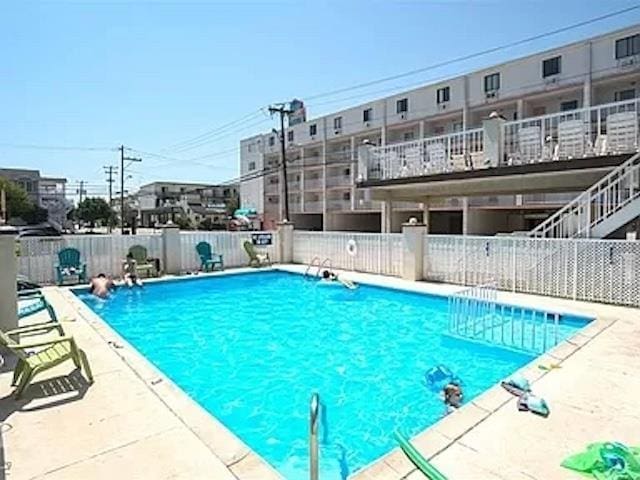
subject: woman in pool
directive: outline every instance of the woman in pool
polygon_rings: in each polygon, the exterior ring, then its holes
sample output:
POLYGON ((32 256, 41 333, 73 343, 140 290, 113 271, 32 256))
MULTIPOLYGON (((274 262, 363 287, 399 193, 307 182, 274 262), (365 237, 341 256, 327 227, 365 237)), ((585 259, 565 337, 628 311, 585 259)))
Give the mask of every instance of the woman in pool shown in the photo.
POLYGON ((123 265, 124 274, 123 276, 125 284, 130 288, 136 285, 140 287, 143 286, 142 282, 138 276, 137 278, 136 267, 136 261, 133 257, 131 253, 128 253, 125 261, 123 265))

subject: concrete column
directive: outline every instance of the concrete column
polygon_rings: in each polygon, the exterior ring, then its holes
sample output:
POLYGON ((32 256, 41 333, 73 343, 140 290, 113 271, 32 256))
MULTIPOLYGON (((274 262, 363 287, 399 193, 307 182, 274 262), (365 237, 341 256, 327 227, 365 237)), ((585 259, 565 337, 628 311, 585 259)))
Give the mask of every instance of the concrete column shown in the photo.
POLYGON ((391 233, 392 217, 392 202, 389 200, 385 200, 382 202, 381 215, 381 233, 391 233))
POLYGON ((423 120, 422 119, 419 123, 419 138, 421 139, 425 137, 425 121, 423 120))
POLYGON ((517 119, 522 119, 525 117, 524 104, 524 100, 519 98, 516 102, 516 109, 517 119))
POLYGON ((17 229, 10 226, 0 226, 0 329, 4 332, 18 327, 17 308, 17 282, 18 264, 16 254, 16 243, 17 229))
POLYGON ((589 108, 592 103, 592 45, 590 41, 586 45, 585 59, 586 69, 586 73, 584 82, 583 87, 583 108, 589 108))
POLYGON ((499 117, 494 117, 483 120, 484 148, 484 153, 485 159, 489 160, 489 164, 493 167, 499 166, 503 161, 503 125, 505 120, 499 117))
POLYGON ((385 146, 387 142, 386 137, 386 125, 381 128, 381 146, 385 146))
POLYGON ((469 97, 468 78, 466 75, 463 80, 463 100, 462 117, 463 131, 466 131, 469 127, 468 128, 469 122, 469 97))
POLYGON ((351 136, 350 141, 350 151, 351 149, 350 157, 351 161, 350 168, 350 173, 351 191, 350 189, 351 210, 355 210, 356 185, 356 169, 358 166, 358 162, 356 144, 356 140, 354 136, 351 136))
POLYGON ((162 231, 163 259, 162 270, 168 274, 179 274, 181 271, 181 245, 179 227, 170 222, 161 227, 162 231))
POLYGON ((424 225, 427 233, 429 232, 430 220, 429 216, 430 214, 429 207, 430 209, 430 200, 429 198, 425 198, 422 204, 423 212, 423 217, 422 222, 424 225))
POLYGON ((469 197, 462 197, 462 235, 468 235, 469 229, 469 197))
POLYGON ((404 223, 402 227, 403 243, 402 278, 406 280, 416 281, 422 279, 423 273, 424 236, 426 233, 426 227, 418 223, 404 223))
POLYGON ((294 234, 293 236, 294 228, 294 224, 291 222, 279 222, 277 225, 279 240, 279 263, 293 263, 294 234))

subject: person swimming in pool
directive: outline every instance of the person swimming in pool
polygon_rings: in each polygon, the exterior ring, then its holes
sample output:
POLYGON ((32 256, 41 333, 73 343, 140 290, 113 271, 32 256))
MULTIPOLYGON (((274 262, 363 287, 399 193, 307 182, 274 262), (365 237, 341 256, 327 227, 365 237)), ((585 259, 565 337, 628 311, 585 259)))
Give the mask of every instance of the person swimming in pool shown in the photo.
POLYGON ((320 281, 325 282, 338 282, 347 288, 354 290, 357 286, 351 281, 347 279, 340 278, 337 274, 329 270, 324 270, 321 275, 322 277, 320 281))
POLYGON ((443 399, 446 409, 446 413, 448 414, 460 408, 462 401, 463 397, 463 393, 460 385, 456 382, 449 382, 443 389, 442 396, 443 394, 443 399))
POLYGON ((109 296, 110 292, 114 287, 114 284, 111 278, 107 277, 104 273, 101 273, 91 279, 89 287, 89 292, 96 296, 100 298, 105 298, 109 296))

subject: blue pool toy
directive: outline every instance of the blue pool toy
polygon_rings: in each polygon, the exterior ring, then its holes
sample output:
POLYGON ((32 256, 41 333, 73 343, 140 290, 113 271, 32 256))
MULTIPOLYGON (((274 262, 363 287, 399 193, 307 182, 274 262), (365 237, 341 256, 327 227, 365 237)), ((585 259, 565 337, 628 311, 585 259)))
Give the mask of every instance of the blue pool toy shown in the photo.
POLYGON ((425 382, 428 387, 434 391, 441 391, 448 383, 453 383, 457 385, 461 385, 460 379, 447 367, 441 364, 432 368, 425 373, 425 382))

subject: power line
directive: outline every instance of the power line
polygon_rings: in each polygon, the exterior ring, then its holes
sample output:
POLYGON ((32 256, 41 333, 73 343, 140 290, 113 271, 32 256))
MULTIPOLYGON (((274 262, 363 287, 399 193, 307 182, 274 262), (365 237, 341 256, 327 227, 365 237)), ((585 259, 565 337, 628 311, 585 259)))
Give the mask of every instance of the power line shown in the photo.
MULTIPOLYGON (((118 168, 110 165, 103 167, 105 172, 108 176, 106 181, 108 185, 108 195, 109 207, 113 206, 112 205, 112 186, 115 181, 113 177, 115 172, 116 174, 118 168)), ((110 219, 108 226, 108 231, 111 232, 112 230, 112 223, 110 219)))
POLYGON ((98 152, 117 151, 113 148, 101 147, 69 146, 58 146, 48 145, 26 144, 0 143, 0 147, 20 149, 47 150, 72 151, 98 152))
POLYGON ((197 143, 211 136, 226 130, 234 126, 239 123, 252 119, 262 114, 262 109, 258 109, 258 110, 220 126, 185 141, 179 142, 162 149, 163 150, 170 150, 181 149, 194 143, 197 143))
POLYGON ((636 5, 619 10, 560 28, 505 44, 462 56, 398 74, 342 88, 305 97, 306 100, 311 100, 359 89, 378 84, 414 75, 464 61, 528 43, 594 23, 639 9, 640 9, 640 3, 636 5))

